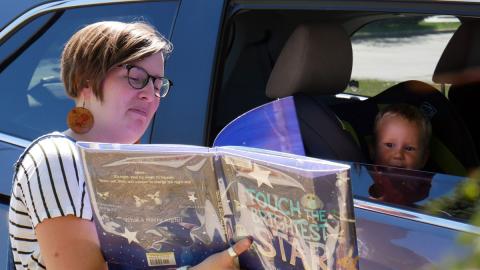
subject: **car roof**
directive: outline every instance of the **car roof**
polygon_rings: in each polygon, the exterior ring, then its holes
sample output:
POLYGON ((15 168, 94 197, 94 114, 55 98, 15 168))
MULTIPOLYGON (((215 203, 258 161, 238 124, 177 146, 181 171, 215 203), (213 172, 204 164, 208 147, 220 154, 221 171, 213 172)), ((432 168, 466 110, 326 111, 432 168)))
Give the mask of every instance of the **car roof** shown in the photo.
POLYGON ((14 4, 4 5, 0 11, 0 29, 4 28, 7 24, 14 20, 15 18, 36 6, 49 2, 52 2, 52 0, 16 0, 14 4))

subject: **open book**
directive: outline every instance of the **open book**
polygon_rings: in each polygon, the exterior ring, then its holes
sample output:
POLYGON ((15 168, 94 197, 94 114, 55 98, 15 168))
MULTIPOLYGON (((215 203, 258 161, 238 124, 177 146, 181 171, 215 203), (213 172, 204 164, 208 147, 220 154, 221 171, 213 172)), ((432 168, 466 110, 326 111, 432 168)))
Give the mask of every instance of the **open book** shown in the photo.
POLYGON ((210 148, 180 145, 128 145, 89 143, 79 142, 92 208, 103 254, 108 262, 139 268, 164 269, 173 268, 183 265, 195 265, 213 253, 226 249, 231 243, 248 235, 253 236, 254 242, 251 249, 240 256, 240 267, 247 269, 358 269, 358 262, 351 191, 348 166, 321 160, 277 152, 241 147, 222 147, 210 148))

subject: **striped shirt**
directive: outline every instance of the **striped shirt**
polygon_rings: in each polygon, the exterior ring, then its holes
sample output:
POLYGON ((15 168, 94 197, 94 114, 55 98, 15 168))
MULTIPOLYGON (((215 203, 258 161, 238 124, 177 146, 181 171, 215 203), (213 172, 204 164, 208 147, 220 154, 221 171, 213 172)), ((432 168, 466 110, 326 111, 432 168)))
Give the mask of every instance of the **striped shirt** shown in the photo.
POLYGON ((73 141, 61 133, 55 132, 41 137, 34 141, 23 153, 15 165, 14 180, 9 213, 9 228, 10 238, 16 269, 46 269, 42 258, 40 248, 34 230, 37 224, 48 218, 71 215, 92 221, 92 211, 85 184, 79 153, 73 141))

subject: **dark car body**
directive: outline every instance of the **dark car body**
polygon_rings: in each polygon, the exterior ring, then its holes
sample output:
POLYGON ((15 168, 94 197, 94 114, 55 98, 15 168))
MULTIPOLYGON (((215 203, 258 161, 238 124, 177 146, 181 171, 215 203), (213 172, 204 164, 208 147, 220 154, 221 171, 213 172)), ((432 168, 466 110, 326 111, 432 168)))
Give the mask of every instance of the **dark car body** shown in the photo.
MULTIPOLYGON (((66 113, 75 105, 64 93, 59 73, 59 57, 62 47, 70 36, 83 25, 100 20, 147 20, 174 43, 174 53, 166 60, 166 73, 175 85, 168 97, 161 101, 159 109, 152 123, 142 139, 142 143, 173 143, 211 146, 216 136, 228 123, 249 110, 273 100, 265 95, 268 79, 285 42, 298 25, 327 23, 341 26, 359 48, 352 56, 355 64, 357 51, 369 56, 382 52, 380 47, 368 47, 372 39, 382 39, 381 44, 400 44, 406 35, 410 45, 420 43, 413 38, 429 34, 453 33, 456 29, 421 29, 414 35, 403 30, 399 38, 397 28, 389 30, 392 24, 385 24, 380 32, 373 28, 364 33, 359 30, 369 24, 393 19, 418 18, 410 21, 417 23, 440 18, 445 15, 460 22, 480 20, 480 1, 327 1, 267 0, 263 1, 235 0, 168 0, 160 1, 108 0, 86 1, 43 1, 15 18, 0 31, 0 87, 2 94, 0 109, 0 222, 0 267, 7 268, 8 244, 8 211, 14 163, 26 146, 36 137, 47 132, 66 129, 66 113)), ((351 175, 354 198, 360 269, 416 269, 441 264, 448 256, 467 256, 471 248, 460 245, 457 240, 460 233, 479 235, 480 229, 469 223, 468 218, 459 218, 451 215, 433 216, 420 209, 372 199, 368 191, 373 179, 368 176, 369 160, 353 160, 327 153, 308 151, 306 155, 349 162, 353 167, 351 175)), ((418 66, 414 60, 428 56, 423 53, 416 55, 408 48, 408 54, 399 58, 404 61, 392 67, 382 68, 385 56, 364 61, 380 68, 373 74, 386 72, 376 93, 372 95, 361 93, 363 73, 354 68, 348 89, 342 94, 343 89, 316 95, 328 107, 333 108, 336 114, 345 118, 364 112, 348 110, 368 100, 395 84, 407 80, 423 80, 424 76, 411 76, 408 71, 418 66), (403 77, 389 79, 387 69, 395 76, 402 73, 403 77)), ((423 204, 452 192, 468 174, 454 171, 432 169, 434 174, 430 194, 423 204)), ((452 130, 453 140, 480 143, 479 138, 462 136, 452 130)), ((476 167, 476 160, 466 157, 458 162, 470 169, 476 167)), ((436 63, 447 43, 442 43, 437 54, 429 57, 436 63)), ((443 90, 448 81, 435 85, 443 90)), ((389 53, 398 55, 398 47, 389 53)))

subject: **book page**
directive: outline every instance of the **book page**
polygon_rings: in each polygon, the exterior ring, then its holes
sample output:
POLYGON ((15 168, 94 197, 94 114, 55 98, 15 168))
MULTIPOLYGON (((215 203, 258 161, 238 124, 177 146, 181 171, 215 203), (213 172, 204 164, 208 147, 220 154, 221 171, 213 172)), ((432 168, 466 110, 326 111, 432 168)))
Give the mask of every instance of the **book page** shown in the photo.
MULTIPOLYGON (((231 221, 234 239, 239 239, 249 235, 254 236, 254 244, 250 251, 240 257, 241 266, 248 269, 358 269, 358 258, 353 213, 353 206, 348 175, 348 167, 338 164, 337 168, 331 163, 319 164, 298 162, 292 166, 288 166, 288 158, 279 156, 273 157, 274 163, 263 160, 227 153, 221 157, 225 182, 225 195, 228 199, 232 214, 225 217, 231 221)), ((231 212, 226 208, 225 213, 231 212)))
POLYGON ((153 153, 133 151, 92 151, 83 152, 89 191, 95 214, 95 219, 104 257, 110 262, 138 267, 164 268, 196 264, 213 253, 225 249, 226 245, 225 235, 220 219, 217 186, 211 155, 190 153, 153 153))

